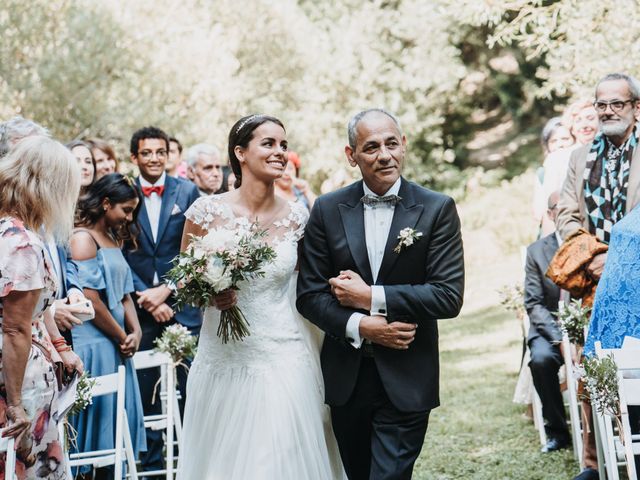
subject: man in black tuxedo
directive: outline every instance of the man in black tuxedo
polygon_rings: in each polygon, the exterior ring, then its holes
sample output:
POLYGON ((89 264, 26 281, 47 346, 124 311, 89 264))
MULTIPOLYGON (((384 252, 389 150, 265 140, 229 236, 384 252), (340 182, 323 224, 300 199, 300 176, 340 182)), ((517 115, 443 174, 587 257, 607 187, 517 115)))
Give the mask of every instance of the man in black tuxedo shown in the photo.
MULTIPOLYGON (((530 322, 530 326, 527 339, 531 357, 529 365, 532 374, 534 385, 542 403, 543 416, 546 421, 545 428, 548 440, 542 451, 546 453, 568 447, 570 443, 570 439, 558 376, 558 370, 564 364, 559 345, 563 337, 557 322, 557 314, 560 289, 546 275, 549 264, 560 244, 558 231, 533 242, 527 249, 525 272, 524 302, 530 322)), ((553 192, 548 199, 548 215, 555 222, 558 207, 559 192, 553 192)))
POLYGON ((459 220, 453 199, 409 182, 400 176, 407 143, 394 116, 380 108, 359 112, 348 124, 349 144, 345 149, 350 166, 360 168, 363 180, 319 198, 314 205, 306 230, 300 261, 297 304, 299 312, 326 332, 321 357, 327 403, 331 406, 332 422, 347 475, 352 480, 385 479, 392 480, 409 479, 424 441, 430 411, 439 405, 439 368, 437 319, 455 317, 462 306, 464 279, 463 252, 459 220), (399 239, 401 230, 405 230, 406 240, 399 239))

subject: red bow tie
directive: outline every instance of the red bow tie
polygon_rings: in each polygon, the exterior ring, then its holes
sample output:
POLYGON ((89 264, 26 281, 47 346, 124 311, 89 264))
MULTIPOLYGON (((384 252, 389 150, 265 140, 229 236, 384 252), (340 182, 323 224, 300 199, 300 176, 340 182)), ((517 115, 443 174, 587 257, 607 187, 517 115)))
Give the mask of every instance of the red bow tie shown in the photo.
POLYGON ((152 193, 156 193, 160 196, 162 196, 164 190, 164 186, 156 186, 144 187, 143 185, 142 190, 144 196, 149 197, 152 193))

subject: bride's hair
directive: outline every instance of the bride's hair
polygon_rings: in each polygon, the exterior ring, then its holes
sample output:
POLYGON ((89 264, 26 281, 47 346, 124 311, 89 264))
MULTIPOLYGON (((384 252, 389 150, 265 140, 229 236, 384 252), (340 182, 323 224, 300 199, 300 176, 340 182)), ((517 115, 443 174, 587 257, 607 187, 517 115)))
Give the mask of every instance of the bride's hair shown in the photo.
POLYGON ((235 188, 239 188, 242 180, 242 174, 239 161, 235 153, 235 147, 239 146, 246 149, 253 136, 253 131, 263 124, 269 122, 277 124, 285 130, 283 123, 277 118, 272 116, 259 114, 254 114, 243 117, 236 122, 230 130, 228 144, 228 151, 231 168, 236 178, 235 184, 235 188))

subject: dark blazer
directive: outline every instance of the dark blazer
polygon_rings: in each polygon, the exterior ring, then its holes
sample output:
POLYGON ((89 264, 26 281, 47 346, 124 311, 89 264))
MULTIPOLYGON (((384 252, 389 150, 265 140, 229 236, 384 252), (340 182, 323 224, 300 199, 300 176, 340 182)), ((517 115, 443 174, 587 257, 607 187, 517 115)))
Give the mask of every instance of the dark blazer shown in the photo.
MULTIPOLYGON (((403 200, 396 206, 382 263, 376 284, 384 286, 388 321, 414 322, 418 324, 415 340, 406 351, 373 345, 375 362, 385 389, 392 403, 401 411, 416 412, 429 410, 439 405, 439 367, 437 319, 456 317, 462 305, 464 282, 463 250, 458 217, 454 201, 449 197, 426 189, 402 179, 399 195, 403 200), (400 230, 408 226, 424 234, 419 241, 398 254, 394 252, 400 230)), ((306 229, 300 261, 297 306, 301 314, 326 332, 321 357, 327 404, 341 406, 349 399, 355 385, 362 356, 362 349, 353 348, 345 339, 347 321, 356 309, 342 307, 331 293, 328 279, 338 275, 341 270, 350 269, 360 274, 367 284, 373 284, 365 240, 362 180, 349 186, 322 196, 315 202, 306 229)))
MULTIPOLYGON (((131 244, 124 245, 123 253, 132 271, 134 287, 137 291, 142 291, 153 286, 154 275, 157 271, 159 281, 163 282, 166 274, 172 266, 172 260, 178 255, 185 221, 184 213, 199 196, 197 187, 192 183, 166 175, 158 228, 157 242, 154 242, 147 210, 144 200, 138 216, 138 224, 141 230, 137 240, 138 248, 134 250, 131 244)), ((202 322, 202 312, 196 308, 186 307, 181 311, 176 313, 176 321, 188 327, 198 327, 202 322)), ((139 177, 136 183, 140 189, 139 177)), ((167 302, 172 304, 171 297, 167 302)))
POLYGON ((560 293, 560 288, 551 281, 546 275, 548 266, 559 246, 554 232, 531 244, 527 249, 525 272, 524 303, 530 322, 528 337, 528 342, 540 335, 552 343, 561 341, 562 335, 556 320, 560 293))

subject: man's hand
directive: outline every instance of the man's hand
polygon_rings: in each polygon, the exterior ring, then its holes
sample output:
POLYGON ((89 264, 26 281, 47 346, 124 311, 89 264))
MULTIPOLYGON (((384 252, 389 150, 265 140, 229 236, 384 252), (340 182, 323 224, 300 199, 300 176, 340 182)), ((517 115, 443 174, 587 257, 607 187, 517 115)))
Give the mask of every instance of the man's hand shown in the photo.
POLYGON ((593 259, 587 268, 588 273, 597 281, 599 280, 603 272, 604 267, 607 257, 607 252, 596 255, 593 259))
POLYGON ((360 321, 359 331, 361 337, 369 340, 374 343, 390 348, 404 350, 408 349, 410 344, 415 338, 417 325, 408 323, 398 322, 387 323, 386 317, 376 316, 365 316, 360 321))
POLYGON ((151 313, 167 300, 173 291, 163 284, 156 287, 150 288, 141 292, 136 292, 138 297, 137 302, 138 305, 151 313))
POLYGON ((157 323, 165 323, 169 321, 173 318, 174 314, 173 310, 168 304, 162 303, 157 307, 150 312, 154 318, 157 323))
POLYGON ((236 305, 237 303, 237 294, 235 290, 231 289, 227 289, 212 298, 211 304, 221 311, 227 310, 236 305))
MULTIPOLYGON (((73 315, 73 311, 68 303, 63 299, 59 299, 54 302, 55 307, 55 311, 54 320, 57 326, 60 331, 64 331, 72 329, 74 326, 82 324, 82 321, 73 315)), ((80 297, 83 299, 85 297, 80 297)))
POLYGON ((365 283, 361 277, 357 273, 350 270, 345 270, 340 272, 340 276, 329 279, 329 283, 333 294, 342 306, 366 310, 369 311, 371 308, 371 287, 365 283))

